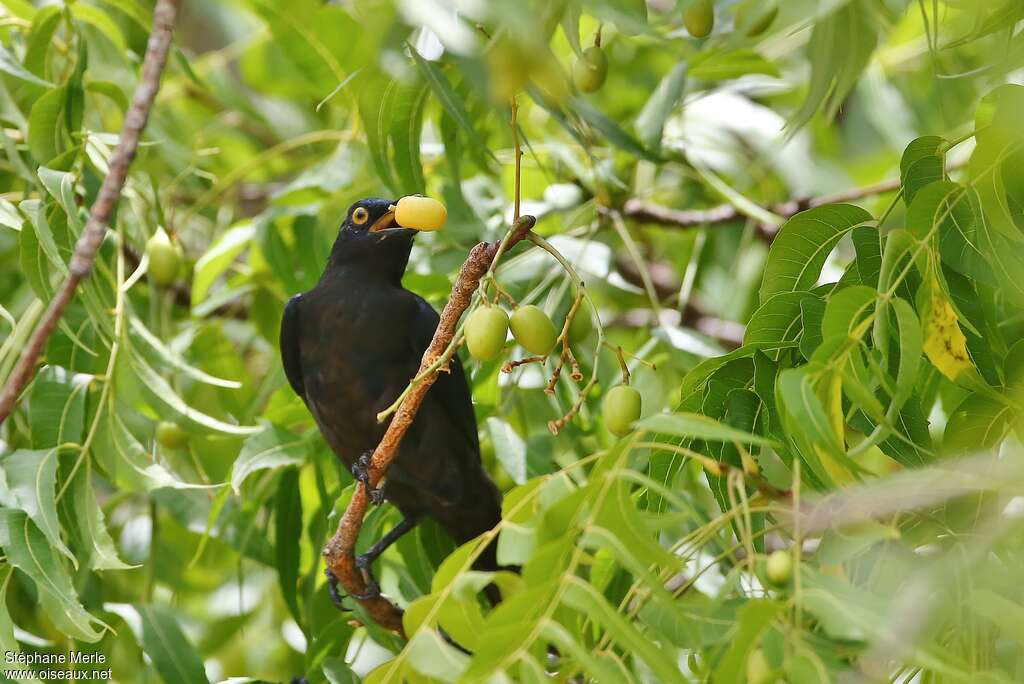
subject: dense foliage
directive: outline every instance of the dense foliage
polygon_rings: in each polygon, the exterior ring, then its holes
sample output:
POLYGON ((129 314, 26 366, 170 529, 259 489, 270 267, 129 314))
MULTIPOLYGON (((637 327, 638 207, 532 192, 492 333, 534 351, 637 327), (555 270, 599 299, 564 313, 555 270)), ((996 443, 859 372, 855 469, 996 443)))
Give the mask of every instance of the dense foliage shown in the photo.
MULTIPOLYGON (((313 681, 792 681, 1020 681, 1024 674, 1024 463, 1019 438, 1024 372, 1024 87, 1024 8, 1019 1, 911 0, 565 0, 437 1, 185 0, 163 86, 109 236, 15 412, 0 428, 0 649, 8 653, 94 653, 117 681, 215 682, 230 677, 313 681), (516 144, 522 147, 521 206, 565 263, 526 241, 504 256, 492 284, 562 323, 576 299, 578 273, 600 325, 575 334, 579 373, 563 371, 545 392, 558 359, 501 368, 530 354, 512 342, 486 362, 465 355, 486 463, 505 494, 498 558, 523 573, 471 571, 479 543, 457 548, 428 522, 389 549, 376 568, 385 592, 404 606, 408 643, 331 605, 319 555, 354 487, 283 377, 276 346, 283 303, 316 282, 346 207, 359 198, 427 193, 446 202, 447 227, 419 237, 404 284, 441 307, 471 245, 505 235, 513 214, 516 144), (602 416, 602 398, 623 382, 621 358, 642 398, 642 419, 629 431, 633 398, 602 416), (506 599, 492 610, 477 593, 494 580, 506 599)), ((137 78, 153 13, 146 0, 0 1, 0 386, 61 279, 108 162, 137 78)), ((361 536, 365 546, 399 519, 390 506, 373 509, 361 536)))

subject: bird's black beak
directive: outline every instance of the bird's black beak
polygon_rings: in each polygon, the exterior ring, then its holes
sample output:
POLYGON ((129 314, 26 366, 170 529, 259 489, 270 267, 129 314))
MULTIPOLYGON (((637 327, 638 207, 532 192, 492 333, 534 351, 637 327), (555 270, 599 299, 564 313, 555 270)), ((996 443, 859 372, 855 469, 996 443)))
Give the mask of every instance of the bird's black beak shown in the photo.
POLYGON ((400 226, 397 222, 395 217, 396 211, 396 202, 392 202, 387 212, 375 221, 369 228, 367 232, 373 234, 378 234, 380 239, 384 239, 392 237, 411 237, 418 233, 417 230, 400 226))

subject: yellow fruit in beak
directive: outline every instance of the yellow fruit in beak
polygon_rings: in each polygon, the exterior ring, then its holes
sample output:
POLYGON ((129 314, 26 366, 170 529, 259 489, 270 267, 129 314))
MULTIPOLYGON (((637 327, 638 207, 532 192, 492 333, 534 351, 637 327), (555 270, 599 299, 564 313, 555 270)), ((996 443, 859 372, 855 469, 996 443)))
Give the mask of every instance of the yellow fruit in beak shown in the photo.
POLYGON ((405 196, 398 201, 395 211, 395 219, 399 226, 415 229, 421 231, 436 231, 443 227, 447 218, 447 209, 441 202, 431 198, 419 196, 405 196))

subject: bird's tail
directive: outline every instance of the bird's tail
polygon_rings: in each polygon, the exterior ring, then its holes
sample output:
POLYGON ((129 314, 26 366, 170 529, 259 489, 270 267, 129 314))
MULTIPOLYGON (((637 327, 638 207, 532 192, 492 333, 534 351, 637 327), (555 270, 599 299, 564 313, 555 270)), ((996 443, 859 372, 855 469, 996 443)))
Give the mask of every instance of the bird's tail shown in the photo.
MULTIPOLYGON (((501 494, 491 480, 485 476, 468 501, 464 501, 444 519, 440 521, 447 532, 459 545, 463 544, 494 528, 501 520, 501 494)), ((481 571, 493 571, 504 570, 519 572, 518 566, 500 566, 497 560, 497 537, 486 546, 473 563, 473 569, 481 571)), ((490 584, 484 591, 493 606, 500 602, 501 596, 496 586, 490 584)))

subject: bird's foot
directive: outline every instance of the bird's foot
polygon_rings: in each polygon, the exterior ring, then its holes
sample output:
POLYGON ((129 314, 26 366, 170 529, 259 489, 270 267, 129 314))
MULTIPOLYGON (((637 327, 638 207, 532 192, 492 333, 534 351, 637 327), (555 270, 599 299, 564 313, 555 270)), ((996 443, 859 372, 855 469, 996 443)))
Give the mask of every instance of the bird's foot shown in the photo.
POLYGON ((371 503, 378 505, 382 504, 384 499, 383 490, 381 487, 371 487, 369 479, 369 471, 370 461, 372 457, 372 451, 365 451, 352 467, 352 472, 353 476, 356 480, 364 485, 371 503))
POLYGON ((330 568, 325 568, 325 574, 327 578, 328 589, 332 602, 339 611, 347 612, 350 610, 342 603, 345 596, 338 588, 339 581, 330 568))
POLYGON ((350 594, 353 598, 361 600, 367 600, 377 598, 381 595, 380 587, 373 575, 371 571, 372 562, 376 559, 376 556, 369 554, 362 554, 356 557, 356 566, 361 572, 367 587, 367 591, 360 594, 350 594))

